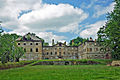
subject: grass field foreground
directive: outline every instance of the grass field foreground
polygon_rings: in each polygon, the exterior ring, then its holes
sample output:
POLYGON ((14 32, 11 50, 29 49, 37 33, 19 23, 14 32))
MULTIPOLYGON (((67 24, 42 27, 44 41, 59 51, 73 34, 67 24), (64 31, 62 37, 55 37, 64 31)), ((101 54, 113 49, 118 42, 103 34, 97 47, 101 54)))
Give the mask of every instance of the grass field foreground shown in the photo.
POLYGON ((120 80, 120 67, 114 67, 103 65, 66 65, 68 66, 62 65, 39 65, 35 66, 28 66, 19 68, 15 68, 6 70, 0 70, 0 80, 120 80))

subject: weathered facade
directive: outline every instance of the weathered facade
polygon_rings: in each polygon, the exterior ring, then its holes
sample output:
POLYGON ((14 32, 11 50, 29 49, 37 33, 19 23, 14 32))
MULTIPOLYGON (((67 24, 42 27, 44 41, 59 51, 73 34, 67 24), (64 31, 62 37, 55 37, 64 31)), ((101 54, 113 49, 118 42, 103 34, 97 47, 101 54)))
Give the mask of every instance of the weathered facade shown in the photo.
MULTIPOLYGON (((97 40, 93 41, 91 38, 90 40, 85 42, 79 46, 78 47, 78 52, 80 53, 81 59, 110 59, 111 57, 110 53, 107 52, 109 51, 105 52, 104 53, 103 47, 99 45, 96 41, 97 40)), ((106 47, 106 49, 107 49, 107 48, 106 47)))
POLYGON ((42 41, 36 36, 32 34, 28 34, 26 35, 21 38, 17 39, 17 42, 19 43, 17 43, 19 47, 23 47, 23 48, 25 52, 25 53, 21 59, 24 60, 32 60, 47 59, 109 59, 110 57, 109 53, 105 53, 102 51, 102 47, 95 41, 94 41, 91 39, 78 46, 70 46, 66 45, 66 42, 62 43, 61 42, 57 42, 55 45, 54 40, 52 40, 52 46, 44 46, 42 45, 42 41))
POLYGON ((58 43, 51 46, 43 46, 43 59, 60 59, 58 58, 65 59, 78 59, 78 47, 76 46, 67 46, 66 43, 64 43, 58 42, 58 43))

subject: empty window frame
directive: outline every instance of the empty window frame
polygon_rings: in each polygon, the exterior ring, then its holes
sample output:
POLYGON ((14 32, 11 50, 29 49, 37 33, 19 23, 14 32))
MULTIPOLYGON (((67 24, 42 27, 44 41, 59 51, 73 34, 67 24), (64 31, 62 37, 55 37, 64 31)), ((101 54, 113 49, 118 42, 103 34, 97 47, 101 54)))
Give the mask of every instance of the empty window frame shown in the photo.
POLYGON ((38 48, 36 48, 36 52, 38 52, 38 48))
POLYGON ((24 48, 24 52, 26 52, 26 48, 24 48))
POLYGON ((52 51, 51 54, 52 56, 52 51))
POLYGON ((30 52, 32 52, 33 51, 31 47, 30 52))
POLYGON ((57 52, 55 52, 55 55, 57 55, 57 52))
POLYGON ((90 48, 90 51, 92 51, 92 48, 90 48))

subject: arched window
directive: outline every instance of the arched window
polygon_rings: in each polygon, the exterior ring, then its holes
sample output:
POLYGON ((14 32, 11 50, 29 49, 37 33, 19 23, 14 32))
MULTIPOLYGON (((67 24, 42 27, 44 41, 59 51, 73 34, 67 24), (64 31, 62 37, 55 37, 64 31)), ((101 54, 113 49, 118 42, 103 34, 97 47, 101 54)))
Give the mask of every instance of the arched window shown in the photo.
POLYGON ((32 52, 33 51, 31 47, 30 52, 32 52))
POLYGON ((26 48, 24 48, 24 52, 26 52, 26 48))
POLYGON ((90 48, 90 51, 92 51, 92 48, 90 48))
POLYGON ((55 52, 55 55, 57 55, 57 52, 55 52))
POLYGON ((49 54, 47 51, 47 56, 49 54))
POLYGON ((52 51, 51 54, 52 56, 52 51))
POLYGON ((38 48, 36 48, 36 52, 38 52, 38 48))

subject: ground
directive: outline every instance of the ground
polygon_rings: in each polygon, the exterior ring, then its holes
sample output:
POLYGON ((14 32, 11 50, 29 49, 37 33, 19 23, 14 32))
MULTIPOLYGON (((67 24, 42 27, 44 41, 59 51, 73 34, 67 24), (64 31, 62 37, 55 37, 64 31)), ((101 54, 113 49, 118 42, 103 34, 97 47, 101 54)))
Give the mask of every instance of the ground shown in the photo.
POLYGON ((17 68, 10 69, 4 70, 0 70, 0 80, 120 80, 120 67, 115 67, 103 65, 37 65, 35 66, 28 66, 17 68))

